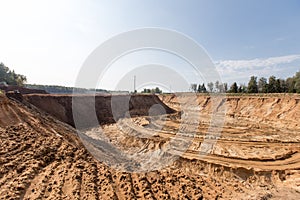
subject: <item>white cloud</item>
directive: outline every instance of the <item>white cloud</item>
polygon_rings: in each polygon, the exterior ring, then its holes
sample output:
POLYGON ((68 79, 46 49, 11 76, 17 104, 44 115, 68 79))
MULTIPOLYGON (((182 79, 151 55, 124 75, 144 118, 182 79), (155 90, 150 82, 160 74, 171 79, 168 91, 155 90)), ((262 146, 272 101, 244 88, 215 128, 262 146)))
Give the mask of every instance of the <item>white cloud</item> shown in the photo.
POLYGON ((252 59, 246 60, 224 60, 215 62, 217 69, 222 77, 224 82, 232 82, 236 81, 242 83, 247 83, 250 76, 254 75, 261 77, 268 77, 274 74, 276 77, 285 78, 291 76, 299 69, 300 61, 300 53, 295 55, 289 55, 277 57, 261 58, 252 59))
POLYGON ((252 70, 257 68, 266 67, 270 67, 275 66, 281 64, 286 64, 300 59, 300 55, 288 55, 286 56, 275 57, 263 58, 259 58, 248 60, 227 60, 217 61, 216 64, 217 68, 223 71, 225 69, 230 69, 230 71, 241 70, 252 70))

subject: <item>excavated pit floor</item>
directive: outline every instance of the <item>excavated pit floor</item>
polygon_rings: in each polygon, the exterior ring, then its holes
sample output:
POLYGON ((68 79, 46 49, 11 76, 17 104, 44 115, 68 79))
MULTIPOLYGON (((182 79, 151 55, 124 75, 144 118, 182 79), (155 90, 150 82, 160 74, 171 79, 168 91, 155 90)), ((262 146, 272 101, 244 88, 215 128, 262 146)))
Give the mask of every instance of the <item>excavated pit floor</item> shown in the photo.
MULTIPOLYGON (((198 96, 198 104, 201 108, 201 118, 195 122, 186 123, 182 121, 181 113, 176 113, 158 116, 126 118, 120 119, 117 124, 104 125, 84 130, 85 136, 80 140, 75 129, 33 106, 16 102, 0 96, 0 135, 1 139, 0 154, 0 199, 145 199, 300 199, 300 126, 298 121, 300 116, 299 96, 281 95, 277 96, 238 96, 228 97, 220 106, 226 106, 226 113, 222 130, 219 135, 212 137, 207 137, 207 131, 211 124, 211 107, 209 97, 205 96, 198 96), (154 163, 144 162, 152 152, 166 152, 157 155, 177 156, 174 161, 165 166, 153 171, 147 171, 147 167, 154 163), (141 164, 136 167, 130 168, 133 172, 122 172, 125 166, 115 164, 123 160, 141 164), (109 154, 104 144, 109 144, 126 155, 109 154), (212 148, 203 155, 201 144, 205 143, 212 144, 212 148), (142 169, 147 172, 137 172, 142 169), (92 148, 96 152, 89 152, 92 148)), ((169 95, 160 97, 163 103, 180 112, 179 98, 169 95)), ((189 95, 182 97, 181 102, 189 103, 189 95)))

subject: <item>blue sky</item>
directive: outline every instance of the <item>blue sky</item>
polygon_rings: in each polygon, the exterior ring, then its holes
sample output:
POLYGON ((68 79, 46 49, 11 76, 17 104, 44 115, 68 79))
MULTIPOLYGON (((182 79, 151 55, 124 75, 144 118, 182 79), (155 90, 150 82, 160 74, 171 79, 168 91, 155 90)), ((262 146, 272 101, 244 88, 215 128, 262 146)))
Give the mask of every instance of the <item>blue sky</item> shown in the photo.
MULTIPOLYGON (((147 1, 143 0, 113 1, 79 0, 44 1, 34 0, 23 1, 11 0, 0 0, 0 24, 1 28, 0 37, 0 61, 16 71, 27 76, 29 83, 73 86, 79 70, 85 60, 92 51, 103 42, 113 36, 122 32, 145 27, 155 27, 166 28, 178 31, 192 38, 205 48, 209 55, 215 63, 223 81, 231 83, 234 79, 239 83, 247 83, 250 75, 267 76, 273 75, 283 78, 291 76, 300 69, 300 1, 296 0, 281 1, 277 0, 196 0, 192 1, 160 0, 147 1)), ((109 88, 109 85, 102 85, 103 88, 109 88)), ((117 81, 117 77, 111 80, 117 81)))

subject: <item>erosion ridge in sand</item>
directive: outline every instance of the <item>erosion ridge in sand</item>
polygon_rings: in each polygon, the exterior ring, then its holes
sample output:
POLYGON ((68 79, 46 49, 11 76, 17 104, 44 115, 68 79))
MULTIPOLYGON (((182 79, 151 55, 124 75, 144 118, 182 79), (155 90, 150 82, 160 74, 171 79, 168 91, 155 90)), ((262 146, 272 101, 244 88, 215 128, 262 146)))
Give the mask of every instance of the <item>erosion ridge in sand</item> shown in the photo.
MULTIPOLYGON (((194 137, 186 152, 172 151, 182 156, 171 165, 160 170, 144 173, 129 173, 121 172, 98 161, 89 153, 78 138, 75 129, 59 120, 69 123, 67 114, 70 98, 61 99, 57 96, 45 95, 34 95, 30 101, 29 96, 23 98, 36 106, 33 106, 26 101, 22 103, 13 101, 0 96, 0 132, 1 138, 0 155, 0 197, 6 199, 131 199, 139 198, 148 199, 247 199, 299 199, 300 185, 300 155, 300 129, 298 120, 300 116, 299 96, 295 95, 260 96, 230 96, 225 99, 221 106, 226 106, 227 110, 224 126, 220 136, 211 153, 203 157, 199 157, 200 145, 210 124, 211 104, 208 96, 201 95, 197 98, 201 111, 200 125, 189 123, 190 135, 180 135, 181 139, 194 137), (58 120, 45 112, 51 112, 51 107, 56 108, 56 112, 65 117, 64 119, 54 115, 58 120), (47 109, 41 106, 51 101, 47 109), (58 104, 62 106, 59 110, 58 104)), ((149 151, 161 148, 177 133, 181 120, 180 113, 171 112, 163 116, 143 116, 152 104, 160 102, 149 100, 147 106, 143 106, 142 98, 150 98, 142 95, 132 108, 136 115, 132 118, 119 118, 124 127, 121 131, 115 123, 104 123, 102 127, 106 137, 110 139, 111 143, 126 151, 133 146, 145 151, 149 151), (136 133, 144 137, 134 137, 136 133)), ((170 95, 160 96, 161 101, 174 110, 180 111, 177 97, 170 95)), ((96 137, 91 134, 96 131, 97 127, 92 127, 86 132, 89 137, 96 137)), ((181 102, 189 103, 189 95, 181 97, 181 102)), ((107 119, 111 119, 108 113, 107 119)))

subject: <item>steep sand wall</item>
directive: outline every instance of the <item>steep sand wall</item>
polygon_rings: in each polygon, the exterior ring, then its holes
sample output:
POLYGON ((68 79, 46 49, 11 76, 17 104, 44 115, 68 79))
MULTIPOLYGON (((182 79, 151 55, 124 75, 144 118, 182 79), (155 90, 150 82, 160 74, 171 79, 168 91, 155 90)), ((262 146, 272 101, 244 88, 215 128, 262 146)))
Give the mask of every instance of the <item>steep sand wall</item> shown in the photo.
MULTIPOLYGON (((225 96, 218 100, 220 103, 219 109, 224 107, 226 111, 225 118, 225 122, 235 123, 236 121, 238 124, 249 122, 253 125, 261 123, 265 123, 272 124, 278 128, 300 129, 299 119, 300 117, 300 95, 295 95, 279 94, 277 95, 264 95, 260 96, 256 95, 230 96, 225 96)), ((151 107, 157 104, 165 108, 162 113, 159 109, 156 114, 172 113, 174 110, 181 111, 179 101, 187 107, 190 103, 191 99, 189 95, 182 95, 178 97, 174 95, 162 95, 158 97, 154 95, 119 95, 113 97, 113 105, 117 107, 113 116, 111 107, 112 101, 112 96, 109 95, 105 96, 95 96, 95 109, 98 120, 100 124, 114 123, 116 119, 124 117, 128 107, 131 116, 147 116, 151 107), (129 104, 127 103, 130 97, 129 104)), ((72 95, 52 95, 30 94, 23 96, 25 100, 39 108, 56 117, 56 118, 73 126, 74 124, 72 109, 72 95)), ((90 127, 96 124, 90 124, 89 120, 91 111, 90 103, 93 103, 92 96, 79 95, 76 96, 79 107, 81 119, 84 127, 90 127)), ((208 95, 198 95, 197 99, 201 115, 201 121, 210 120, 209 116, 212 112, 212 97, 208 95)))
MULTIPOLYGON (((159 108, 151 114, 158 114, 173 113, 174 111, 164 104, 161 101, 157 96, 153 95, 114 95, 113 97, 110 95, 102 96, 104 95, 93 97, 95 96, 79 95, 75 96, 77 104, 77 110, 81 120, 81 127, 85 128, 97 125, 89 120, 91 115, 93 112, 91 104, 94 104, 94 106, 99 124, 105 124, 114 123, 118 119, 124 117, 128 110, 131 116, 145 116, 149 114, 149 110, 155 105, 160 105, 163 109, 160 110, 159 108), (112 112, 111 106, 112 102, 116 108, 112 112)), ((74 122, 72 110, 72 95, 45 95, 31 94, 29 95, 24 95, 24 100, 45 111, 60 120, 73 126, 75 125, 74 122)))
MULTIPOLYGON (((225 118, 225 122, 236 122, 240 124, 246 121, 253 123, 253 125, 262 123, 266 123, 271 124, 278 128, 300 129, 300 125, 299 121, 300 117, 300 95, 294 94, 272 94, 268 95, 241 95, 237 96, 231 95, 224 96, 218 99, 219 105, 216 107, 219 109, 224 107, 226 111, 225 118)), ((181 107, 180 103, 188 105, 191 99, 189 95, 182 95, 178 96, 172 95, 161 95, 160 98, 165 104, 174 109, 180 111, 181 107)), ((202 116, 209 116, 212 112, 212 97, 208 95, 198 95, 197 99, 200 111, 202 116)), ((204 120, 203 118, 200 120, 204 120)))

